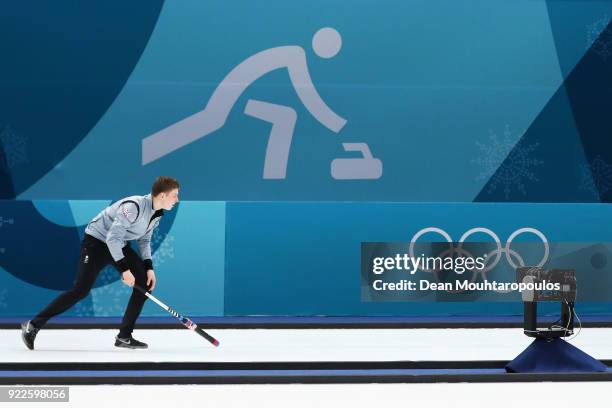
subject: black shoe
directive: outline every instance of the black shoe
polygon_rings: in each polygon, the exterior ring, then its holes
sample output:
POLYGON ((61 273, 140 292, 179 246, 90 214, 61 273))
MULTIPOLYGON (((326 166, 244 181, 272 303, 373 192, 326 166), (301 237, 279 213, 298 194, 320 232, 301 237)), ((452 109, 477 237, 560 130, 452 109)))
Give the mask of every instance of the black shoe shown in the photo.
POLYGON ((129 338, 121 338, 118 336, 116 336, 115 346, 118 347, 133 349, 147 349, 148 345, 147 344, 134 339, 134 338, 130 336, 129 338))
POLYGON ((28 349, 33 350, 34 348, 34 342, 39 329, 34 327, 31 323, 31 321, 28 321, 21 324, 22 333, 22 339, 24 343, 28 349))

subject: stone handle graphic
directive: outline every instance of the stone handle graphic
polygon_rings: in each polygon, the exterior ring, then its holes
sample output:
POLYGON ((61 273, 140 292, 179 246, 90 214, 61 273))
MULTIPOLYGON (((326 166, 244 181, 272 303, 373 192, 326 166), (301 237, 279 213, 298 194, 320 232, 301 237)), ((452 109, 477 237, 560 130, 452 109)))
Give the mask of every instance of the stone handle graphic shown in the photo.
POLYGON ((343 147, 345 151, 349 152, 353 151, 360 152, 363 157, 357 158, 338 158, 333 160, 331 164, 331 174, 334 179, 343 180, 376 179, 380 178, 383 173, 383 165, 380 159, 373 157, 367 143, 343 143, 343 147))

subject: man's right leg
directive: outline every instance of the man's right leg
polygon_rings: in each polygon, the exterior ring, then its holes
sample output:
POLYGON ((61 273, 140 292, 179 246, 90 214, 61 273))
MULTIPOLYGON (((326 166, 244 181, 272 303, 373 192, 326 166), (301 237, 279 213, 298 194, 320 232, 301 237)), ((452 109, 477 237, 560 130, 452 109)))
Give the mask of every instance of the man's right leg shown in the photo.
POLYGON ((32 349, 35 336, 37 331, 43 327, 50 318, 62 313, 87 296, 93 285, 99 273, 103 267, 110 263, 109 255, 106 248, 106 244, 100 241, 95 242, 93 238, 87 238, 82 242, 79 266, 77 276, 73 287, 69 290, 61 294, 54 300, 33 319, 23 326, 23 338, 28 348, 32 349))

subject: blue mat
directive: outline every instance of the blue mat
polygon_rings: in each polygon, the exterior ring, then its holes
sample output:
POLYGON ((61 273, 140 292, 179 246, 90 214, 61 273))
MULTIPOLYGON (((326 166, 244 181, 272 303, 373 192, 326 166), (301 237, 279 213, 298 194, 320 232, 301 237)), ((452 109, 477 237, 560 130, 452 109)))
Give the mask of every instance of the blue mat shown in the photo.
POLYGON ((607 366, 564 340, 560 338, 549 340, 541 338, 536 338, 526 349, 513 360, 506 365, 506 370, 511 373, 549 373, 572 372, 603 372, 607 371, 607 366))

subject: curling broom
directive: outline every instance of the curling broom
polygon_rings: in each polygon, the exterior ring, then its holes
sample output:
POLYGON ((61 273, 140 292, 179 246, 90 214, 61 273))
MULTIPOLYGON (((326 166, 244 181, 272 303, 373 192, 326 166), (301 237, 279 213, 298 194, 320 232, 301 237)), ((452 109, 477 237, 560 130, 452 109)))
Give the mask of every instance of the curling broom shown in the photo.
POLYGON ((133 287, 146 295, 150 299, 162 308, 175 317, 188 329, 193 330, 208 341, 217 348, 219 345, 219 341, 214 338, 207 333, 199 327, 192 320, 185 316, 181 315, 165 304, 158 299, 150 293, 138 285, 134 283, 133 287))

